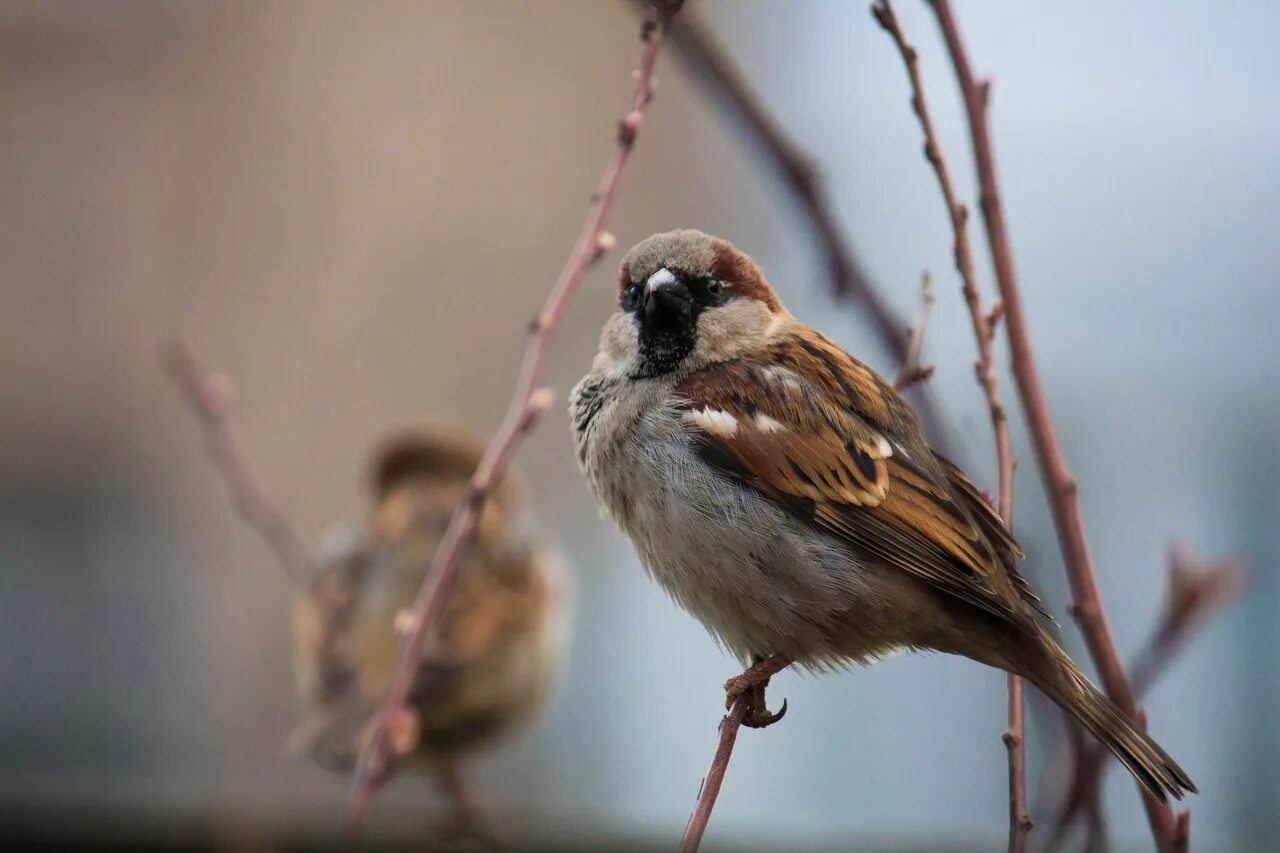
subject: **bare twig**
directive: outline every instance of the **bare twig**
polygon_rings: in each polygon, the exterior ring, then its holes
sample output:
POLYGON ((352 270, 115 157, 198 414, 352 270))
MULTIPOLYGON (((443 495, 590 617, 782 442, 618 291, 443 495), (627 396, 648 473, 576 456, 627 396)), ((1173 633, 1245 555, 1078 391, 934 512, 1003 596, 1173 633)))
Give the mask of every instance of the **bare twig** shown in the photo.
POLYGON ((922 362, 923 339, 929 316, 935 299, 931 279, 927 271, 922 274, 920 301, 914 321, 908 329, 909 344, 907 357, 900 367, 893 380, 894 387, 901 391, 913 385, 927 380, 934 373, 934 366, 922 362))
MULTIPOLYGON (((1012 451, 1006 413, 1000 397, 994 358, 994 327, 1002 309, 998 301, 988 312, 984 310, 978 286, 972 250, 967 230, 968 210, 957 196, 928 107, 920 74, 917 52, 906 40, 889 0, 877 0, 871 7, 873 16, 892 38, 904 62, 911 87, 911 105, 921 125, 925 139, 924 154, 935 172, 952 227, 954 260, 962 281, 962 292, 969 312, 978 352, 975 368, 976 377, 985 397, 992 425, 998 470, 997 509, 1007 526, 1012 530, 1012 492, 1015 461, 1012 451)), ((1028 834, 1033 825, 1027 807, 1025 783, 1025 760, 1022 683, 1018 676, 1009 673, 1007 680, 1008 697, 1007 724, 1003 737, 1008 756, 1009 804, 1009 826, 1008 849, 1013 853, 1025 850, 1028 834)))
POLYGON ((613 241, 604 229, 618 186, 653 95, 654 66, 668 24, 681 5, 677 0, 655 0, 650 4, 641 33, 643 42, 630 111, 619 121, 615 149, 595 194, 581 236, 537 317, 531 323, 521 371, 505 420, 487 448, 464 497, 455 510, 425 580, 411 608, 407 631, 401 634, 399 655, 367 746, 359 763, 347 820, 348 832, 359 831, 377 786, 386 778, 392 746, 388 737, 388 718, 407 699, 431 622, 437 614, 459 562, 473 538, 479 515, 492 487, 506 470, 521 439, 551 402, 554 394, 539 384, 549 336, 566 303, 593 264, 613 241))
POLYGON ((1160 622, 1150 638, 1131 665, 1129 671, 1134 691, 1141 698, 1162 674, 1190 636, 1220 609, 1235 599, 1242 590, 1246 579, 1243 563, 1239 558, 1228 558, 1209 563, 1200 560, 1185 543, 1175 542, 1169 550, 1167 595, 1160 622))
POLYGON ((228 421, 228 410, 232 393, 231 383, 226 376, 208 372, 181 341, 169 341, 161 346, 161 361, 166 372, 182 393, 202 428, 209 459, 224 482, 240 516, 266 542, 293 583, 304 590, 317 575, 317 564, 308 547, 294 531, 283 515, 268 499, 243 458, 228 421))
POLYGON ((1027 837, 1034 825, 1027 806, 1026 785, 1024 706, 1023 697, 1023 683, 1021 677, 1007 672, 1007 725, 1002 737, 1007 751, 1009 802, 1009 829, 1007 849, 1012 852, 1026 850, 1027 837))
MULTIPOLYGON (((268 501, 242 456, 230 428, 228 414, 233 389, 226 375, 207 371, 182 342, 176 340, 163 343, 160 354, 163 367, 185 398, 203 430, 210 462, 224 482, 243 521, 267 543, 293 583, 300 590, 307 590, 320 575, 320 565, 304 542, 296 534, 282 513, 268 501)), ((446 786, 445 792, 453 804, 454 817, 463 816, 467 820, 454 820, 453 830, 465 829, 468 834, 483 836, 484 828, 473 798, 463 798, 463 788, 446 786)), ((333 614, 345 604, 322 586, 311 590, 314 605, 330 612, 318 620, 322 633, 316 642, 324 647, 336 641, 331 630, 334 623, 333 614)), ((450 772, 461 772, 451 767, 450 772)))
MULTIPOLYGON (((1078 504, 1078 485, 1066 466, 1036 368, 1002 206, 987 113, 990 82, 975 79, 949 0, 929 0, 941 29, 965 106, 980 189, 980 203, 999 290, 1015 380, 1052 513, 1074 601, 1074 613, 1107 695, 1132 719, 1139 720, 1137 702, 1118 655, 1102 606, 1078 504)), ((1144 804, 1158 847, 1168 850, 1177 831, 1172 809, 1144 791, 1144 804)))
MULTIPOLYGON (((1140 700, 1148 692, 1192 634, 1219 610, 1238 596, 1245 582, 1243 563, 1235 557, 1204 564, 1183 543, 1174 543, 1169 551, 1167 593, 1160 620, 1128 669, 1135 694, 1140 700)), ((1101 778, 1111 756, 1101 746, 1081 739, 1077 746, 1074 775, 1066 802, 1058 818, 1050 845, 1054 846, 1063 838, 1072 821, 1083 816, 1090 838, 1087 847, 1098 847, 1105 824, 1101 800, 1101 778)), ((1060 756, 1055 763, 1063 763, 1066 757, 1060 756)))
POLYGON ((700 787, 695 807, 687 823, 679 849, 680 853, 697 853, 723 782, 739 730, 751 704, 751 696, 744 694, 737 698, 719 725, 719 740, 709 769, 700 787))
MULTIPOLYGON (((840 231, 818 171, 810 157, 788 136, 780 122, 768 110, 707 26, 692 13, 686 13, 671 26, 671 44, 693 78, 732 121, 742 128, 747 139, 781 181, 804 214, 826 260, 832 293, 838 297, 851 297, 863 305, 872 328, 894 364, 903 364, 908 358, 909 343, 904 322, 886 302, 858 260, 857 255, 840 231)), ((947 444, 942 418, 927 386, 920 386, 915 408, 936 446, 947 444)))
POLYGON ((778 714, 770 714, 765 704, 765 690, 771 677, 791 664, 793 659, 784 655, 775 655, 758 660, 740 675, 729 679, 725 685, 726 695, 734 697, 728 706, 728 712, 720 723, 718 744, 709 769, 700 788, 694 809, 686 825, 679 850, 683 853, 696 853, 703 837, 722 784, 740 727, 744 724, 754 728, 765 728, 781 720, 787 711, 785 700, 778 714))
POLYGON ((875 17, 893 39, 904 61, 912 90, 911 104, 921 124, 925 137, 925 153, 936 174, 953 230, 953 256, 962 281, 962 292, 968 308, 978 350, 975 372, 987 402, 995 438, 998 469, 997 509, 1008 524, 1011 515, 1014 460, 1011 448, 1006 414, 999 394, 994 358, 994 326, 1003 309, 999 300, 985 314, 978 286, 974 261, 967 230, 968 211, 956 194, 928 109, 920 76, 916 51, 905 39, 889 1, 881 0, 872 6, 875 17))

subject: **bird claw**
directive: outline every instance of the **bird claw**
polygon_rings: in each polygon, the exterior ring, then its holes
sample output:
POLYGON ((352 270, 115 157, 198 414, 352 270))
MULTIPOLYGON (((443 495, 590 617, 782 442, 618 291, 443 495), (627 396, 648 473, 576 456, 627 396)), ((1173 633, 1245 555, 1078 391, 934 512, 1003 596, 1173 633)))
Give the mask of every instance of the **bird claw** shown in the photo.
MULTIPOLYGON (((789 706, 785 697, 783 703, 778 713, 770 713, 763 703, 757 708, 754 702, 743 721, 743 725, 755 729, 766 728, 780 721, 786 714, 789 706)), ((760 696, 763 700, 763 690, 760 696)))
POLYGON ((730 710, 741 697, 746 696, 748 703, 742 724, 751 728, 765 728, 781 720, 787 712, 787 703, 785 699, 781 708, 776 714, 768 710, 766 699, 766 689, 770 680, 768 676, 762 678, 748 670, 742 674, 728 679, 725 684, 726 700, 726 710, 730 710))

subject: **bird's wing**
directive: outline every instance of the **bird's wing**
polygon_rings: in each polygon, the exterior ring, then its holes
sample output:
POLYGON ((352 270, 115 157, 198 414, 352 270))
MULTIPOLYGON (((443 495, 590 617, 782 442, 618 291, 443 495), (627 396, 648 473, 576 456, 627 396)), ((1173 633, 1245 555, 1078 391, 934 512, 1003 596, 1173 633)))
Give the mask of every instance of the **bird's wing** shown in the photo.
POLYGON ((294 617, 296 673, 301 691, 307 703, 323 705, 334 701, 349 691, 356 676, 357 665, 346 642, 360 598, 360 577, 367 560, 367 551, 360 526, 347 524, 332 529, 320 546, 317 573, 297 600, 294 617))
POLYGON ((938 588, 998 616, 1015 621, 1021 613, 1017 595, 983 529, 953 495, 933 458, 914 458, 903 445, 922 446, 921 442, 904 442, 894 429, 901 430, 901 401, 873 372, 830 344, 831 353, 806 352, 799 342, 785 351, 774 348, 756 360, 745 359, 709 368, 686 377, 676 389, 676 404, 703 460, 779 503, 795 515, 844 540, 861 557, 908 571, 938 588))
POLYGON ((935 452, 934 458, 944 472, 957 500, 966 507, 988 538, 995 546, 1005 569, 1024 602, 1051 621, 1057 623, 1054 617, 1017 567, 1017 561, 1023 557, 1023 551, 987 497, 968 477, 961 469, 935 452))

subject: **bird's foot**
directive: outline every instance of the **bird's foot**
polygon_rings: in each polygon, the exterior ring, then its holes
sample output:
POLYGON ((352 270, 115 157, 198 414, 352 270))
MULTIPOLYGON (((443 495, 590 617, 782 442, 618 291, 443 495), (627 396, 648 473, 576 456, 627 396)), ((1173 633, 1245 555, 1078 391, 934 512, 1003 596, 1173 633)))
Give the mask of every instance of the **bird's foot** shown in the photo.
POLYGON ((766 698, 766 690, 772 676, 792 662, 786 657, 776 655, 758 660, 741 674, 728 679, 724 686, 726 694, 726 709, 732 708, 735 703, 745 696, 748 704, 742 725, 752 728, 765 728, 781 720, 787 712, 787 703, 785 699, 780 710, 775 714, 768 710, 766 698))
POLYGON ((502 850, 502 844, 494 833, 480 795, 463 769, 455 760, 447 760, 441 768, 439 782, 448 802, 446 812, 434 822, 433 828, 438 840, 448 843, 472 840, 489 849, 502 850))

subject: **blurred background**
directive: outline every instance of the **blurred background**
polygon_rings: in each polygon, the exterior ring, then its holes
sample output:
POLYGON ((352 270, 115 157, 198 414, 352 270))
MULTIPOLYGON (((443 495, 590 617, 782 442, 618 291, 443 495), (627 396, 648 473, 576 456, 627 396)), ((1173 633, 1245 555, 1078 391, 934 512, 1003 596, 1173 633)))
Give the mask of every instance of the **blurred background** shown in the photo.
MULTIPOLYGON (((7 2, 0 3, 0 686, 0 835, 54 843, 105 839, 263 849, 335 838, 348 786, 283 749, 298 712, 290 678, 289 585, 263 545, 237 518, 204 455, 195 423, 157 366, 156 341, 175 332, 236 383, 235 427, 266 488, 310 540, 364 506, 358 477, 365 447, 384 427, 431 413, 490 432, 506 409, 525 329, 570 249, 630 92, 638 20, 627 2, 7 2)), ((1147 701, 1153 732, 1196 778, 1192 835, 1197 850, 1259 850, 1280 837, 1280 744, 1272 711, 1280 697, 1280 397, 1276 383, 1280 205, 1280 7, 1271 2, 1123 4, 957 3, 975 65, 996 78, 992 113, 1008 216, 1043 376, 1081 498, 1105 602, 1122 655, 1136 651, 1159 613, 1167 542, 1180 537, 1207 555, 1245 554, 1251 587, 1195 639, 1147 701)), ((479 777, 508 836, 596 848, 674 848, 712 751, 730 659, 645 576, 627 542, 598 515, 575 468, 566 416, 558 403, 518 458, 541 519, 575 562, 580 597, 570 670, 559 698, 536 734, 481 763, 479 777)), ((707 839, 709 848, 1002 848, 1006 824, 1003 675, 957 658, 902 656, 874 668, 820 679, 782 674, 771 694, 792 708, 783 726, 743 734, 707 839)), ((692 0, 781 122, 820 163, 841 224, 883 292, 905 317, 914 307, 921 270, 932 270, 939 296, 925 347, 963 459, 980 484, 994 482, 988 424, 972 374, 973 347, 950 258, 950 229, 922 148, 899 57, 860 2, 692 0)), ((623 248, 655 231, 691 225, 730 238, 758 259, 791 309, 885 372, 895 369, 853 305, 829 299, 823 259, 788 194, 670 52, 659 63, 660 86, 610 225, 623 248)), ((970 156, 954 83, 925 4, 900 0, 899 18, 920 52, 935 117, 960 187, 972 198, 970 156)), ((586 369, 614 297, 615 255, 592 274, 554 336, 547 379, 563 396, 586 369)), ((1017 424, 1016 526, 1039 586, 1058 614, 1067 602, 1062 568, 1024 431, 1017 424)), ((377 804, 372 836, 405 844, 422 838, 434 798, 419 780, 399 779, 377 804)), ((1105 789, 1117 848, 1148 849, 1146 824, 1130 779, 1114 770, 1105 789)), ((1029 737, 1033 793, 1055 719, 1036 716, 1029 737)), ((1086 665, 1076 629, 1064 617, 1064 639, 1086 665)), ((1032 813, 1048 827, 1053 803, 1037 800, 1032 813)))

